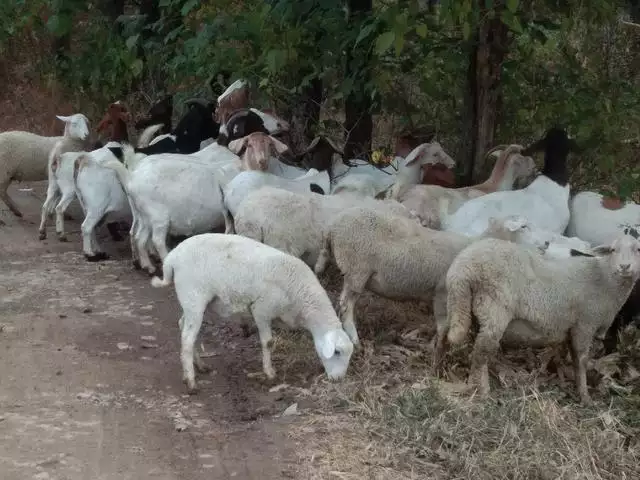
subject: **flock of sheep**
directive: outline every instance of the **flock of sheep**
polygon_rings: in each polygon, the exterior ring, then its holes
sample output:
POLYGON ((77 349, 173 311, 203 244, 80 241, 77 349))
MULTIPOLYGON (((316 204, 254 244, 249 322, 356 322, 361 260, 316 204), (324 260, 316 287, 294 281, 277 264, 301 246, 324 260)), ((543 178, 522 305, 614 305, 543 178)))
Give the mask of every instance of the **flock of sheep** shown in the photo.
POLYGON ((22 213, 6 192, 11 181, 49 180, 39 228, 40 239, 46 238, 46 220, 55 212, 57 237, 65 242, 64 211, 75 197, 86 215, 82 224, 83 251, 88 262, 107 259, 94 232, 105 219, 112 238, 119 241, 118 221, 129 221, 133 265, 155 275, 161 261, 163 277, 152 277, 154 288, 174 284, 183 313, 180 319, 182 376, 190 393, 196 392, 195 369, 207 370, 194 346, 208 305, 220 316, 248 312, 254 319, 260 339, 264 373, 273 379, 271 322, 277 317, 292 327, 307 328, 329 378, 345 377, 354 348, 360 344, 354 315, 357 298, 366 290, 393 300, 431 300, 438 329, 433 348, 433 373, 437 375, 449 344, 463 343, 475 317, 478 328, 471 360, 470 382, 484 394, 489 392, 488 364, 502 345, 557 346, 559 359, 571 351, 580 401, 587 402, 586 366, 593 338, 604 340, 607 354, 616 348, 619 329, 631 322, 640 304, 635 284, 640 274, 640 246, 634 226, 640 223, 640 207, 630 202, 624 206, 593 192, 581 192, 571 197, 566 157, 578 148, 563 129, 553 128, 528 149, 517 145, 498 146, 489 153, 497 158, 489 179, 480 184, 463 188, 423 183, 423 169, 453 169, 455 162, 436 141, 401 150, 385 168, 356 159, 343 159, 341 149, 325 138, 316 138, 304 151, 292 154, 287 144, 288 123, 271 112, 251 108, 248 82, 238 79, 213 102, 194 98, 175 128, 171 128, 172 96, 160 100, 135 126, 142 131, 135 147, 128 142, 127 125, 132 116, 121 101, 111 104, 97 131, 109 133, 109 143, 90 143, 89 121, 82 113, 59 118, 65 125, 63 137, 46 137, 18 131, 0 133, 0 197, 17 217, 22 213), (318 278, 332 260, 344 276, 337 314, 318 278), (544 167, 537 177, 532 154, 544 152, 544 167), (190 236, 171 251, 167 246, 167 236, 190 236), (226 233, 208 233, 224 227, 226 233))

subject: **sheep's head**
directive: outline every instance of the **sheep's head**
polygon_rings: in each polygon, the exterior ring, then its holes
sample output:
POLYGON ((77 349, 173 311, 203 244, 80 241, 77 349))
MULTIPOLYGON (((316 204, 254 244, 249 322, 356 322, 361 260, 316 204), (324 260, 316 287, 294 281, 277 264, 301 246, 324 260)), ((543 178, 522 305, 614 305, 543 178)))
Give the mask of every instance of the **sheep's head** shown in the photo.
POLYGON ((591 250, 597 256, 607 257, 610 271, 616 275, 626 280, 627 279, 637 280, 640 275, 640 241, 628 234, 623 234, 607 245, 599 245, 591 250))
POLYGON ((129 111, 125 104, 118 101, 109 105, 109 106, 105 115, 99 124, 97 128, 97 132, 99 133, 106 129, 108 126, 113 125, 120 121, 126 123, 131 120, 131 116, 129 111))
POLYGON ((346 374, 354 347, 352 341, 344 330, 340 328, 335 330, 331 330, 327 332, 319 338, 314 338, 314 342, 317 353, 330 380, 335 380, 343 378, 346 374))
POLYGON ((564 157, 570 153, 570 152, 579 153, 581 150, 574 139, 570 138, 565 129, 558 127, 553 127, 547 131, 544 137, 528 147, 523 151, 523 155, 529 156, 540 151, 553 151, 559 155, 564 157))
POLYGON ((79 113, 68 116, 63 116, 57 115, 57 118, 65 123, 64 135, 67 137, 74 138, 82 140, 86 140, 89 135, 89 119, 84 115, 79 113))
POLYGON ((229 143, 228 147, 230 151, 241 157, 244 168, 254 170, 267 170, 269 166, 269 162, 272 155, 278 156, 288 151, 288 146, 273 137, 260 132, 255 132, 240 139, 235 140, 229 143))

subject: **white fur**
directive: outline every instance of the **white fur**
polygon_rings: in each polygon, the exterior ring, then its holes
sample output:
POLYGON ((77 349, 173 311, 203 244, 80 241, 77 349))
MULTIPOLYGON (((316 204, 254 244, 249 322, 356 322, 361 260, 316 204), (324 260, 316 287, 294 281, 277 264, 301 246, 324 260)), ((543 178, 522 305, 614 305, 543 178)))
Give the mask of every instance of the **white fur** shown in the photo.
POLYGON ((266 172, 256 171, 245 171, 240 173, 227 184, 224 189, 225 221, 226 228, 225 233, 234 233, 233 217, 237 214, 238 209, 243 200, 252 192, 257 190, 263 186, 271 186, 293 192, 305 193, 310 192, 310 185, 313 183, 321 187, 323 191, 328 192, 330 183, 330 179, 327 172, 319 172, 314 169, 310 169, 307 173, 297 178, 292 180, 280 177, 266 172))
POLYGON ((209 304, 218 316, 228 316, 235 313, 250 314, 257 325, 262 349, 263 371, 272 380, 276 374, 271 361, 272 337, 271 322, 278 316, 291 327, 301 327, 307 329, 313 337, 315 349, 330 379, 341 379, 346 373, 354 347, 336 315, 328 296, 311 270, 300 260, 256 241, 236 235, 204 234, 186 239, 165 257, 163 264, 164 279, 152 278, 153 287, 169 286, 173 281, 182 310, 179 322, 181 333, 181 358, 184 380, 190 393, 196 392, 194 364, 201 370, 205 368, 194 345, 201 327, 205 310, 209 304))
POLYGON ((588 242, 593 246, 608 243, 612 241, 623 232, 625 226, 636 227, 640 225, 640 205, 628 200, 625 206, 617 210, 612 210, 604 208, 601 203, 603 196, 595 192, 584 191, 576 194, 569 202, 571 217, 567 229, 567 235, 576 236, 588 242))

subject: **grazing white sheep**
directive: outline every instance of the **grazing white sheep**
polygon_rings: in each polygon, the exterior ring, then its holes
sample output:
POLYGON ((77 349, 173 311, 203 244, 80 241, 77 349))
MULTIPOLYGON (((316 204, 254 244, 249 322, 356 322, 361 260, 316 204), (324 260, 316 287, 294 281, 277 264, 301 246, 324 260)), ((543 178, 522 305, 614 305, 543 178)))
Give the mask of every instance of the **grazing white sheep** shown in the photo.
POLYGON ((494 192, 512 190, 517 181, 530 177, 535 169, 535 164, 532 158, 521 154, 522 147, 518 145, 510 145, 500 151, 494 150, 488 154, 499 154, 489 178, 483 183, 467 187, 455 188, 447 188, 437 185, 419 185, 396 182, 388 193, 387 197, 397 200, 416 213, 426 227, 439 229, 441 224, 440 213, 445 212, 450 215, 456 212, 466 201, 494 192))
POLYGON ((322 246, 323 231, 328 227, 332 219, 344 209, 357 205, 367 205, 375 209, 390 210, 396 214, 412 218, 411 212, 399 203, 391 200, 378 200, 349 193, 343 193, 336 195, 322 195, 311 193, 302 194, 266 186, 249 194, 241 204, 234 219, 235 229, 237 233, 274 247, 302 259, 310 266, 314 266, 322 246))
POLYGON ((500 240, 486 239, 474 243, 461 252, 453 262, 446 276, 447 308, 447 320, 443 328, 439 325, 437 342, 443 353, 445 341, 457 345, 464 340, 471 325, 472 315, 476 317, 479 327, 472 355, 470 378, 478 380, 481 395, 489 393, 488 362, 498 354, 500 342, 510 345, 527 345, 536 346, 569 344, 574 362, 576 384, 581 401, 586 403, 590 401, 586 380, 586 366, 593 337, 602 339, 617 313, 627 299, 640 273, 640 242, 629 235, 622 235, 609 244, 592 248, 596 257, 582 256, 563 259, 549 259, 537 253, 500 240))
MULTIPOLYGON (((421 227, 413 220, 384 212, 376 211, 369 207, 358 206, 346 210, 336 216, 324 233, 323 246, 315 266, 315 274, 323 273, 332 251, 336 264, 344 276, 343 288, 340 298, 340 313, 346 331, 355 345, 359 343, 355 322, 355 308, 358 297, 367 290, 389 299, 402 300, 430 300, 439 281, 444 278, 449 267, 456 255, 478 238, 421 227)), ((488 230, 483 233, 483 237, 495 237, 544 249, 548 244, 548 240, 538 232, 533 232, 525 218, 519 217, 509 217, 504 219, 490 219, 488 230)))
POLYGON ((346 182, 349 186, 346 190, 353 191, 353 186, 358 185, 365 191, 374 190, 376 195, 388 189, 396 182, 409 185, 421 183, 422 175, 422 168, 426 165, 442 164, 449 168, 455 167, 455 162, 444 150, 438 142, 420 144, 408 154, 406 158, 396 157, 395 164, 383 168, 379 168, 363 160, 349 160, 351 167, 339 159, 332 164, 332 180, 334 187, 334 191, 339 191, 341 183, 346 182), (348 177, 355 174, 362 175, 356 183, 349 182, 348 177))
POLYGON ((304 175, 292 180, 284 178, 265 172, 251 170, 242 172, 232 179, 224 188, 225 224, 226 228, 225 233, 234 233, 233 217, 237 214, 238 209, 243 200, 252 192, 264 186, 271 186, 294 192, 304 193, 312 191, 323 194, 329 190, 330 186, 330 180, 328 172, 319 172, 315 169, 311 169, 304 175))
POLYGON ((272 337, 271 322, 278 317, 292 327, 303 327, 311 333, 317 353, 330 379, 340 379, 346 374, 354 347, 344 331, 327 295, 312 271, 300 260, 256 241, 236 235, 202 234, 186 239, 167 255, 163 263, 164 280, 154 276, 151 282, 154 287, 164 287, 174 282, 176 293, 182 309, 179 325, 181 333, 181 358, 184 380, 190 393, 196 393, 194 362, 199 371, 207 370, 194 345, 201 327, 205 310, 210 305, 218 316, 228 316, 236 313, 251 314, 257 326, 261 344, 263 369, 268 379, 273 379, 276 373, 271 361, 272 337))
POLYGON ((75 114, 70 116, 57 116, 65 125, 64 136, 48 137, 22 131, 9 131, 0 133, 0 198, 17 217, 22 217, 22 214, 15 203, 8 195, 7 189, 12 181, 39 181, 47 179, 50 155, 56 146, 59 153, 75 149, 84 150, 86 140, 89 134, 89 122, 83 114, 75 114))
POLYGON ((534 226, 563 234, 569 221, 569 210, 568 203, 570 186, 568 182, 568 175, 566 164, 568 154, 575 146, 574 142, 568 138, 565 131, 557 128, 552 128, 547 132, 545 137, 523 151, 522 155, 527 156, 544 146, 545 152, 544 168, 541 175, 525 188, 520 190, 495 192, 472 199, 463 204, 453 215, 449 216, 444 212, 440 215, 442 222, 442 229, 471 236, 477 236, 487 228, 489 216, 524 215, 534 226))

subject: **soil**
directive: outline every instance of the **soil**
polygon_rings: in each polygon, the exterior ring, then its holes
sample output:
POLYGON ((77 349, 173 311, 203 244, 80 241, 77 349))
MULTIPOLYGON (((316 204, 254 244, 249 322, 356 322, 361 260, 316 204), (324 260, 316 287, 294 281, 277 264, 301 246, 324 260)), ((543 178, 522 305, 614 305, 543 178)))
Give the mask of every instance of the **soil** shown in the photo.
POLYGON ((9 194, 16 200, 24 215, 20 220, 0 205, 0 262, 0 468, 2 480, 80 480, 269 479, 298 478, 295 446, 286 433, 295 418, 278 416, 293 401, 282 391, 271 393, 265 381, 249 373, 262 372, 257 336, 244 337, 239 323, 229 320, 215 320, 208 314, 201 338, 213 373, 197 376, 201 392, 189 397, 181 380, 177 321, 180 312, 173 288, 157 289, 150 286, 149 277, 131 266, 128 240, 112 242, 104 225, 97 236, 111 259, 97 263, 86 262, 81 251, 80 226, 81 212, 76 202, 67 210, 76 221, 66 221, 69 243, 58 242, 53 221, 49 221, 48 240, 39 241, 37 229, 46 186, 41 183, 11 185, 9 194))

